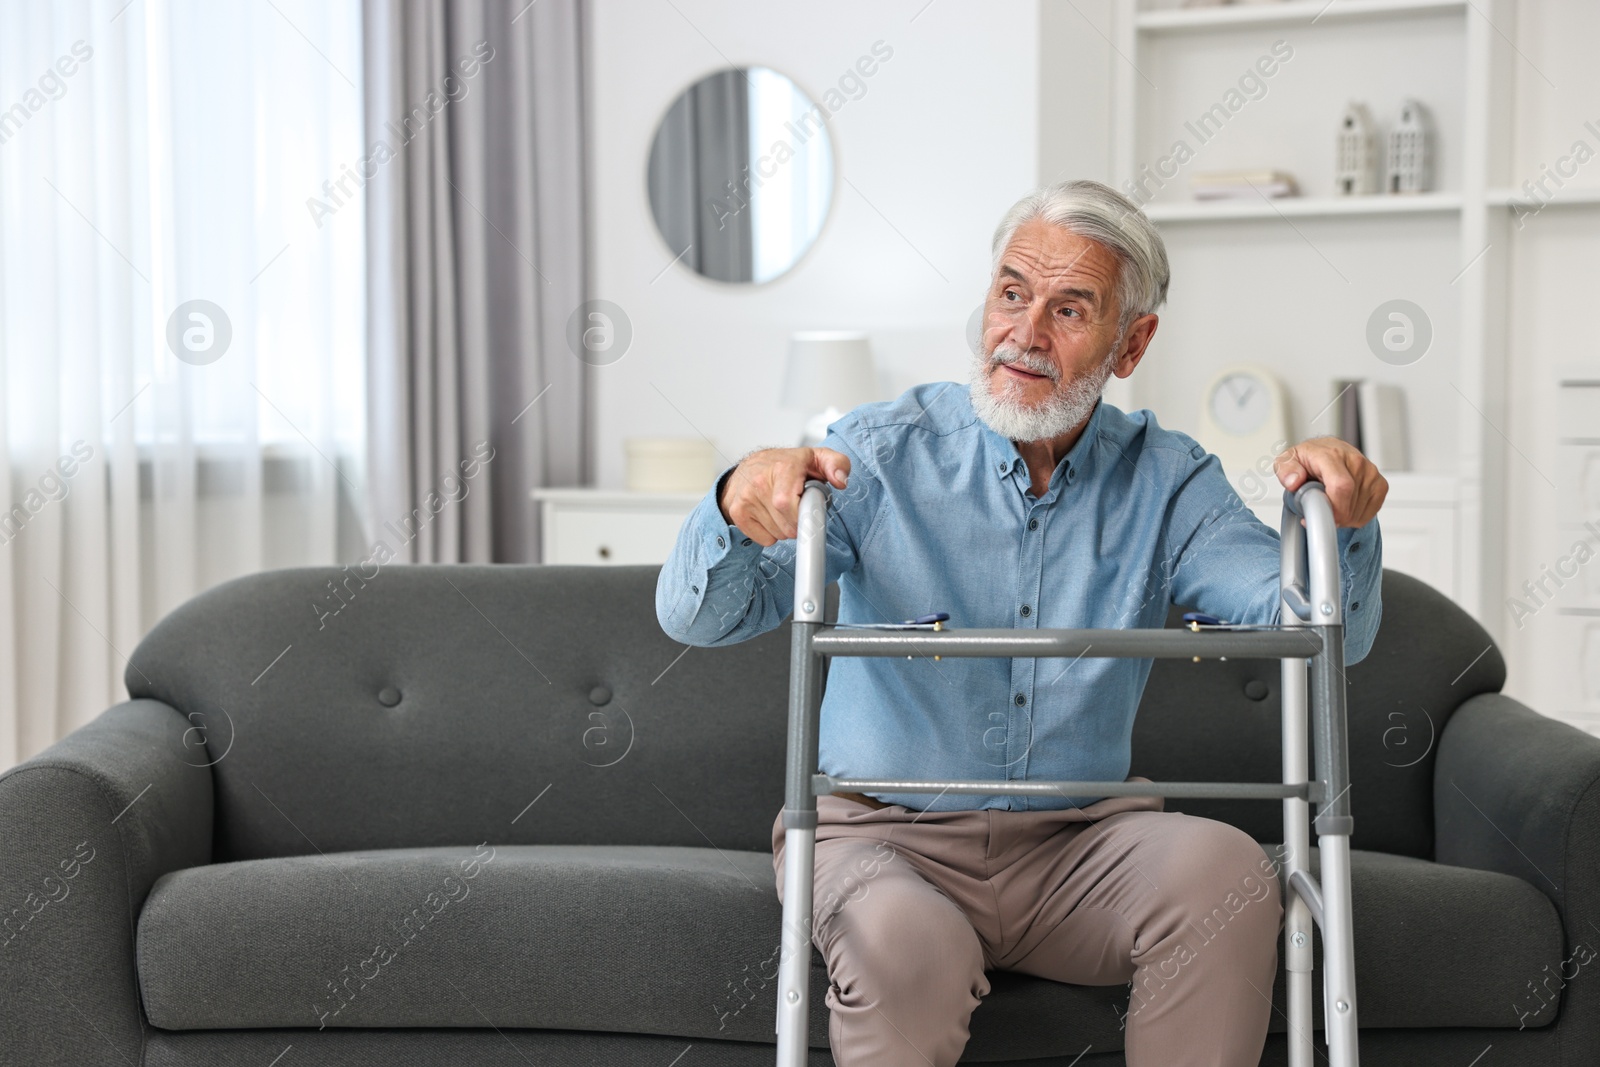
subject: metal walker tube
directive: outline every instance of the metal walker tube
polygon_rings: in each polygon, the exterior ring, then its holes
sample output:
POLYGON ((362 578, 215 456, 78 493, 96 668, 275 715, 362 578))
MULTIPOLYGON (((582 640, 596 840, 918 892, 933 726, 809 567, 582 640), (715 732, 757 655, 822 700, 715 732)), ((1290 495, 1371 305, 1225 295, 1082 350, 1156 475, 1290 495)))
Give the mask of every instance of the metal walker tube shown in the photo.
POLYGON ((1322 788, 1315 823, 1320 861, 1320 924, 1323 941, 1325 1038, 1329 1047, 1329 1067, 1357 1067, 1359 1059, 1357 1009, 1355 984, 1349 842, 1353 828, 1349 792, 1347 711, 1343 648, 1344 627, 1336 527, 1326 494, 1318 483, 1308 483, 1284 502, 1298 504, 1306 523, 1305 541, 1309 579, 1307 622, 1323 634, 1322 648, 1311 660, 1310 680, 1316 774, 1322 788))
MULTIPOLYGON (((1283 802, 1284 829, 1280 873, 1285 908, 1283 959, 1286 970, 1288 1018, 1288 1067, 1314 1067, 1314 1038, 1311 1006, 1314 926, 1310 905, 1302 891, 1302 878, 1310 876, 1309 804, 1304 798, 1286 797, 1283 802)), ((1287 657, 1281 661, 1283 781, 1287 784, 1308 782, 1309 762, 1307 715, 1307 661, 1287 657)), ((1286 504, 1281 521, 1280 619, 1287 625, 1305 625, 1297 612, 1305 608, 1306 571, 1305 544, 1295 512, 1286 504)))
POLYGON ((822 660, 811 648, 811 640, 824 618, 827 483, 808 479, 802 493, 798 519, 792 638, 785 805, 782 815, 785 831, 785 861, 782 936, 778 982, 777 1053, 778 1067, 806 1067, 808 1053, 809 987, 812 934, 814 861, 817 815, 811 777, 817 765, 822 660))

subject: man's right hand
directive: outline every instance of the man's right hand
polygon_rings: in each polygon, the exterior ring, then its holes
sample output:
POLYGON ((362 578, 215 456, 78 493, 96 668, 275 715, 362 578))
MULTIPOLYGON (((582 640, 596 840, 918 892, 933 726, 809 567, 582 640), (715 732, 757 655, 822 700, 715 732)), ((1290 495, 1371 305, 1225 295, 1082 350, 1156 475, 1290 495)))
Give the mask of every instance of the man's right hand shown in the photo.
POLYGON ((725 481, 717 502, 725 519, 762 546, 797 537, 799 502, 806 480, 822 480, 840 489, 845 488, 850 466, 850 459, 838 451, 819 447, 765 449, 751 454, 740 461, 725 481))

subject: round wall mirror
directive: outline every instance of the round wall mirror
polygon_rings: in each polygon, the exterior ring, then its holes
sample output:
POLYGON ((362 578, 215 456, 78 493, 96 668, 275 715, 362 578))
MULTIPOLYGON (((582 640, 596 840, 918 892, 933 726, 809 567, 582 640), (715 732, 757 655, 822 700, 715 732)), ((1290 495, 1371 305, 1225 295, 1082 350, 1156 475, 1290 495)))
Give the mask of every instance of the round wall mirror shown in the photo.
POLYGON ((671 253, 702 276, 724 282, 767 282, 793 268, 819 235, 830 204, 833 185, 833 155, 824 112, 789 77, 765 67, 745 67, 714 72, 684 90, 667 111, 655 134, 649 159, 647 183, 652 215, 671 253))

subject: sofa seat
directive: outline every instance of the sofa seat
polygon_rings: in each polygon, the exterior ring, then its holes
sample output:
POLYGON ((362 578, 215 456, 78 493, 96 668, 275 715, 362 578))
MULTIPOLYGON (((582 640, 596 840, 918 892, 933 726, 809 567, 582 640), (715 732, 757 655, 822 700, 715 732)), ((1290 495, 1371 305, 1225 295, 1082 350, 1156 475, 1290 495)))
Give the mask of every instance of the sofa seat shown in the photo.
MULTIPOLYGON (((779 908, 769 853, 691 847, 504 845, 362 851, 229 862, 174 871, 157 880, 138 919, 137 976, 147 1018, 157 1028, 176 1031, 254 1028, 493 1027, 623 1032, 770 1043, 773 1039, 779 908)), ((1546 964, 1560 960, 1561 929, 1550 901, 1525 882, 1508 876, 1358 850, 1352 856, 1363 1027, 1518 1026, 1511 1004, 1546 964)), ((1129 987, 1076 987, 1012 973, 994 973, 990 996, 974 1015, 966 1062, 1073 1056, 1091 1042, 1097 1050, 1120 1049, 1129 987)), ((812 950, 811 1045, 827 1049, 826 976, 820 954, 812 950)), ((1281 971, 1272 1030, 1285 1027, 1281 971)))

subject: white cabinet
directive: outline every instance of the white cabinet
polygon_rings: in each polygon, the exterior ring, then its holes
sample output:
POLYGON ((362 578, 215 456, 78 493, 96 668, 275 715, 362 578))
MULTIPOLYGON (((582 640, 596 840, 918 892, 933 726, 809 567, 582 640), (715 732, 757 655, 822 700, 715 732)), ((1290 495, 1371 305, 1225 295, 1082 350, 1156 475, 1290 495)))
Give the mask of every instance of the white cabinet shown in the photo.
POLYGON ((1454 538, 1455 514, 1453 509, 1419 508, 1397 508, 1392 510, 1386 507, 1380 515, 1385 568, 1405 573, 1423 581, 1447 595, 1454 595, 1454 538))
MULTIPOLYGON (((664 563, 688 514, 703 497, 697 493, 653 493, 585 488, 545 488, 532 490, 532 497, 541 504, 542 535, 542 564, 657 564, 664 563)), ((1446 477, 1398 473, 1389 476, 1390 492, 1379 515, 1385 567, 1415 576, 1453 599, 1457 590, 1457 515, 1455 482, 1446 477)), ((1252 509, 1276 528, 1280 496, 1273 495, 1271 500, 1252 509)))
POLYGON ((586 488, 542 488, 532 490, 532 496, 541 506, 542 564, 662 564, 670 553, 683 523, 704 493, 654 493, 586 488))
MULTIPOLYGON (((1402 472, 1386 473, 1390 488, 1378 516, 1382 541, 1383 567, 1418 578, 1453 599, 1458 598, 1459 584, 1457 569, 1460 554, 1458 544, 1458 509, 1456 481, 1451 477, 1402 472)), ((1276 530, 1281 517, 1281 493, 1267 493, 1266 498, 1251 507, 1255 514, 1276 530)))
POLYGON ((1559 505, 1557 528, 1549 542, 1550 561, 1530 583, 1529 599, 1536 593, 1547 595, 1551 586, 1556 587, 1552 601, 1558 605, 1559 640, 1570 645, 1574 667, 1565 679, 1563 702, 1584 717, 1571 716, 1593 732, 1600 732, 1600 364, 1566 369, 1559 381, 1557 419, 1559 505))
POLYGON ((1454 479, 1447 477, 1397 473, 1387 475, 1391 487, 1378 517, 1381 534, 1384 567, 1418 578, 1453 599, 1458 597, 1458 512, 1454 479))

